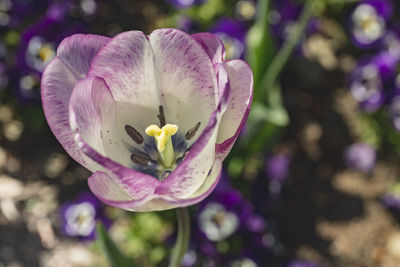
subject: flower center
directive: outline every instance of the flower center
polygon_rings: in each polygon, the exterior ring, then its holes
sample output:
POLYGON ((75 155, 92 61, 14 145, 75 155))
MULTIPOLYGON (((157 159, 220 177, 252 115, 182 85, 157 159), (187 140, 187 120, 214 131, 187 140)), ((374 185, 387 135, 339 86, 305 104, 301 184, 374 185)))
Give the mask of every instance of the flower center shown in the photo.
POLYGON ((156 125, 151 125, 146 128, 145 133, 150 136, 154 137, 156 145, 160 158, 161 163, 163 164, 165 168, 170 168, 173 164, 175 160, 175 155, 171 137, 176 134, 178 130, 178 126, 173 124, 167 124, 160 128, 156 125))
POLYGON ((82 203, 73 205, 68 208, 66 212, 67 226, 67 234, 74 236, 78 235, 83 236, 88 236, 93 230, 95 226, 95 220, 96 212, 94 208, 91 204, 87 202, 82 203))
POLYGON ((54 57, 55 53, 53 48, 46 44, 38 51, 38 58, 45 62, 49 61, 50 60, 54 57))
POLYGON ((201 122, 198 122, 184 134, 181 129, 178 129, 178 126, 173 124, 167 124, 163 106, 159 106, 159 115, 156 116, 159 120, 159 125, 152 124, 145 129, 145 134, 154 138, 144 138, 140 132, 132 126, 128 125, 125 125, 125 133, 140 147, 132 148, 130 160, 135 164, 132 167, 136 170, 146 173, 153 176, 162 181, 168 176, 185 157, 188 150, 188 141, 192 139, 196 134, 201 126, 201 122))

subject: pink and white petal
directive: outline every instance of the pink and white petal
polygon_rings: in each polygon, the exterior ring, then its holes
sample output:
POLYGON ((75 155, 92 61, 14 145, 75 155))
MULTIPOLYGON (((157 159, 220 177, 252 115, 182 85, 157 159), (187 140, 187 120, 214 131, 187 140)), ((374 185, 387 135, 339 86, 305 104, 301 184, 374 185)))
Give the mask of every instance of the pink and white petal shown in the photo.
POLYGON ((253 95, 253 74, 248 64, 241 60, 233 60, 225 62, 225 67, 229 76, 230 92, 227 109, 222 117, 217 140, 216 152, 224 159, 231 149, 246 121, 249 113, 253 95))
MULTIPOLYGON (((70 107, 70 122, 71 126, 75 131, 75 141, 82 152, 101 167, 99 171, 106 171, 111 177, 117 181, 133 200, 141 200, 151 195, 155 189, 161 182, 154 177, 123 166, 114 160, 120 155, 109 155, 104 153, 103 138, 103 133, 114 130, 108 128, 113 122, 116 115, 115 110, 115 103, 110 91, 103 79, 89 76, 78 83, 75 87, 71 96, 70 107)), ((130 153, 126 147, 119 149, 120 154, 128 153, 126 157, 130 158, 130 153)))
POLYGON ((66 38, 62 41, 57 49, 57 55, 78 77, 82 78, 86 77, 93 59, 99 51, 110 38, 104 36, 89 34, 76 34, 66 38))
MULTIPOLYGON (((163 105, 168 122, 178 125, 180 130, 184 134, 199 122, 201 123, 198 133, 201 133, 206 127, 212 113, 218 105, 218 86, 215 72, 212 63, 207 54, 198 42, 191 36, 179 30, 173 29, 160 29, 151 33, 149 36, 150 43, 152 47, 161 90, 161 104, 163 105)), ((190 147, 197 139, 200 135, 196 135, 191 139, 187 141, 190 147)))
POLYGON ((106 44, 102 48, 94 59, 88 75, 98 76, 103 78, 109 86, 116 102, 127 102, 136 105, 140 105, 158 108, 160 101, 160 94, 157 75, 155 71, 154 58, 150 44, 147 37, 143 32, 137 31, 128 31, 117 35, 106 44))
MULTIPOLYGON (((178 207, 184 207, 192 205, 197 203, 201 201, 207 197, 214 189, 218 183, 221 176, 222 170, 222 160, 218 159, 214 163, 212 169, 210 173, 204 182, 199 189, 188 198, 181 199, 172 197, 168 195, 156 195, 158 194, 148 195, 147 197, 140 200, 129 200, 125 201, 123 200, 119 201, 107 199, 103 197, 108 192, 107 187, 102 191, 94 192, 96 196, 100 199, 106 204, 133 211, 147 212, 148 211, 157 211, 171 209, 178 207)), ((93 191, 92 186, 90 186, 92 191, 93 191)), ((103 182, 99 180, 99 183, 103 182)), ((101 187, 101 184, 98 186, 101 187)))
MULTIPOLYGON (((150 43, 152 47, 155 61, 155 66, 157 70, 161 92, 164 95, 162 101, 168 105, 168 96, 171 95, 177 97, 191 108, 196 104, 199 109, 203 108, 208 111, 206 122, 218 103, 217 91, 218 87, 213 65, 205 51, 197 41, 191 36, 184 32, 174 29, 160 29, 152 32, 149 36, 150 43)), ((181 112, 179 115, 185 114, 181 112)))
POLYGON ((219 111, 215 111, 210 119, 209 123, 198 139, 189 150, 183 161, 178 166, 156 190, 156 194, 176 198, 185 198, 193 194, 204 182, 210 171, 215 159, 215 142, 217 137, 219 121, 220 116, 219 111))
POLYGON ((223 114, 227 108, 229 99, 230 91, 230 87, 228 74, 226 69, 223 63, 218 63, 214 64, 214 69, 216 73, 217 77, 218 85, 218 96, 221 107, 221 111, 219 111, 223 114))
POLYGON ((178 166, 157 189, 155 193, 166 198, 170 197, 175 198, 187 198, 196 192, 201 186, 210 173, 215 160, 217 159, 215 154, 216 150, 216 142, 219 132, 219 126, 221 122, 221 118, 225 109, 225 105, 226 97, 229 96, 230 86, 223 86, 223 90, 220 94, 223 96, 218 100, 220 101, 217 107, 211 115, 208 124, 197 140, 192 146, 182 162, 178 166))
POLYGON ((140 199, 133 199, 127 191, 123 189, 120 183, 114 179, 109 175, 107 173, 98 171, 94 173, 91 177, 89 177, 88 183, 91 190, 102 202, 108 205, 131 211, 146 211, 163 210, 173 208, 173 206, 163 201, 158 200, 151 198, 154 197, 150 194, 140 199))
POLYGON ((125 191, 119 183, 112 178, 106 173, 101 171, 97 171, 91 175, 88 179, 88 183, 89 187, 94 194, 100 199, 104 202, 109 201, 131 201, 132 197, 125 191))
MULTIPOLYGON (((162 29, 153 32, 148 38, 143 33, 134 31, 126 32, 116 36, 103 47, 94 60, 89 74, 102 77, 110 87, 116 102, 124 104, 119 106, 132 106, 126 108, 136 110, 138 106, 149 112, 135 112, 132 116, 138 117, 122 123, 131 124, 136 128, 144 129, 151 124, 158 124, 158 106, 163 104, 167 122, 177 124, 182 132, 185 133, 200 121, 201 125, 199 132, 204 129, 212 112, 215 108, 217 99, 217 84, 215 74, 210 59, 200 45, 189 35, 180 31, 171 29, 162 29), (184 116, 189 113, 192 116, 184 116)), ((196 138, 190 141, 194 142, 196 138)))
POLYGON ((208 33, 196 33, 198 34, 193 34, 192 37, 201 45, 208 55, 212 61, 213 64, 217 63, 221 63, 224 61, 225 55, 225 50, 224 45, 222 41, 216 34, 208 33))
POLYGON ((73 53, 88 54, 87 50, 90 50, 92 54, 96 53, 101 46, 107 41, 107 38, 96 38, 96 42, 92 41, 92 36, 88 35, 86 39, 79 38, 77 39, 73 36, 69 37, 67 41, 62 42, 59 47, 61 56, 58 56, 49 63, 42 76, 41 87, 41 91, 43 107, 46 118, 51 129, 58 140, 70 156, 91 171, 95 170, 92 162, 80 152, 73 140, 73 132, 71 131, 69 123, 68 108, 70 96, 75 85, 82 76, 82 70, 91 63, 92 57, 83 57, 80 62, 81 66, 77 64, 73 65, 65 63, 64 59, 69 58, 66 56, 73 53), (76 66, 76 71, 70 66, 76 66))
POLYGON ((172 199, 170 198, 166 198, 166 201, 172 205, 175 205, 175 207, 184 207, 195 204, 201 201, 207 197, 215 188, 220 180, 222 172, 222 159, 217 158, 213 165, 210 173, 207 177, 204 182, 193 194, 188 197, 179 199, 179 198, 172 199))
MULTIPOLYGON (((152 197, 155 189, 162 183, 154 177, 130 168, 127 168, 107 157, 103 156, 86 143, 84 139, 79 135, 78 131, 75 136, 75 140, 82 151, 86 155, 102 167, 102 172, 107 172, 114 180, 133 200, 141 203, 152 197)), ((119 198, 110 198, 109 201, 119 201, 119 198)))
POLYGON ((113 121, 116 115, 115 112, 115 103, 110 90, 103 79, 96 77, 87 77, 87 78, 80 80, 76 85, 71 96, 69 106, 70 126, 73 131, 79 132, 79 134, 90 146, 104 156, 105 154, 103 143, 103 132, 113 130, 111 129, 107 129, 108 123, 113 121))

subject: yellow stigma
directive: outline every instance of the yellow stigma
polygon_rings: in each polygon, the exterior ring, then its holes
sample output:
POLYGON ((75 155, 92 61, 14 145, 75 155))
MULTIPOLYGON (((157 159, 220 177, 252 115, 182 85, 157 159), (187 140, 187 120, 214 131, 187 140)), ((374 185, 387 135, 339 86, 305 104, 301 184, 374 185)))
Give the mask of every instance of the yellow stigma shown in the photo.
POLYGON ((161 162, 166 168, 170 168, 173 164, 175 160, 175 156, 173 147, 171 137, 176 134, 178 130, 178 126, 173 124, 167 124, 160 129, 157 125, 151 125, 146 128, 145 131, 146 134, 152 137, 154 137, 157 148, 159 152, 161 162))
POLYGON ((146 128, 145 132, 146 134, 155 138, 157 146, 157 148, 160 152, 164 151, 167 144, 170 140, 173 135, 177 133, 178 127, 177 125, 169 124, 164 125, 161 129, 156 125, 151 125, 146 128))

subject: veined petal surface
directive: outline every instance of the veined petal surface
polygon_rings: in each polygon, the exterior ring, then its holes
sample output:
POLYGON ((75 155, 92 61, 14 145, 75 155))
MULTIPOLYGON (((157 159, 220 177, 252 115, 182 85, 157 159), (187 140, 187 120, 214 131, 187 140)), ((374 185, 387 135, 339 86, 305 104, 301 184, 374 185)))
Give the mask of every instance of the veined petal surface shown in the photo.
MULTIPOLYGON (((208 56, 202 47, 189 35, 181 31, 173 29, 159 29, 147 36, 137 31, 124 32, 116 36, 102 48, 94 60, 89 74, 103 78, 110 88, 118 106, 126 106, 121 109, 146 110, 146 112, 130 112, 129 117, 121 118, 119 129, 124 124, 133 125, 142 131, 151 124, 157 124, 158 106, 163 106, 167 122, 178 125, 181 131, 185 132, 192 128, 196 123, 201 122, 200 131, 204 129, 207 124, 211 114, 217 105, 218 97, 218 87, 214 70, 208 56)), ((194 138, 188 143, 192 144, 197 138, 194 138)))
POLYGON ((222 116, 217 141, 217 153, 222 155, 223 159, 228 154, 241 131, 248 117, 253 96, 253 75, 251 70, 247 63, 241 60, 232 60, 224 63, 229 79, 230 91, 227 109, 222 116))
POLYGON ((99 50, 109 39, 103 36, 78 34, 67 38, 59 45, 57 57, 51 61, 45 70, 42 76, 42 100, 44 112, 47 120, 52 131, 58 140, 71 157, 93 172, 95 169, 92 162, 85 156, 81 152, 74 141, 74 136, 69 124, 68 108, 70 96, 75 85, 80 79, 86 75, 93 58, 99 50))

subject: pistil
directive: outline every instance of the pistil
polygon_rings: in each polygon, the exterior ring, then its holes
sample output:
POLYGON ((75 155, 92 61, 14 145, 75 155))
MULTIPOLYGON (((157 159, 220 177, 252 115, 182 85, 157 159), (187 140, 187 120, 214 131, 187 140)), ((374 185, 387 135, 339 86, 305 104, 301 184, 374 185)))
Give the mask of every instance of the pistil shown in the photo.
POLYGON ((175 155, 171 137, 176 134, 178 130, 178 126, 173 124, 167 124, 160 128, 156 125, 151 125, 146 128, 145 133, 150 136, 154 137, 156 146, 160 157, 160 161, 164 167, 168 169, 172 167, 175 161, 175 155))

